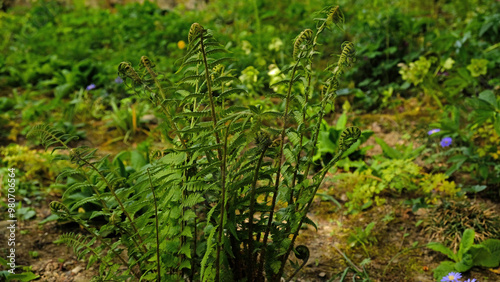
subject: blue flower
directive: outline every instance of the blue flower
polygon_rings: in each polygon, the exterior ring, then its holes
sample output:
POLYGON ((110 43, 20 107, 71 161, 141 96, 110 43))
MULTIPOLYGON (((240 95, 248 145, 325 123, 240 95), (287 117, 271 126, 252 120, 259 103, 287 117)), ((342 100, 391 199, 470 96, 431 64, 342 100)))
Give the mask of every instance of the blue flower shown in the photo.
POLYGON ((461 278, 461 273, 451 272, 441 279, 441 282, 460 282, 457 280, 461 278))
POLYGON ((115 80, 115 83, 120 84, 124 82, 122 78, 118 76, 119 77, 115 78, 114 82, 115 80))
POLYGON ((93 84, 88 85, 86 88, 87 91, 89 91, 96 88, 96 85, 92 83, 93 84))
POLYGON ((440 143, 440 144, 443 148, 451 145, 452 141, 452 138, 450 137, 446 137, 442 139, 440 143))
POLYGON ((435 133, 440 132, 440 129, 433 129, 429 131, 428 130, 428 135, 431 135, 435 133))
POLYGON ((469 279, 463 282, 475 282, 478 280, 475 279, 471 279, 473 280, 469 279))

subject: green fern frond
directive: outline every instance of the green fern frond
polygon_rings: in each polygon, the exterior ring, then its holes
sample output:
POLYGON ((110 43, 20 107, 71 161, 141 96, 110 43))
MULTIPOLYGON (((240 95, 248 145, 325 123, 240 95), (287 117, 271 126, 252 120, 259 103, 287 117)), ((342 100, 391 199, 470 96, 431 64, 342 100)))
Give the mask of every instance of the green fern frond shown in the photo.
POLYGON ((73 249, 74 254, 76 255, 78 260, 83 259, 87 254, 92 253, 99 256, 92 247, 96 241, 95 237, 89 239, 89 237, 79 234, 71 233, 67 233, 60 236, 58 240, 55 241, 55 243, 64 243, 69 247, 73 249))
MULTIPOLYGON (((206 54, 207 56, 218 53, 228 53, 230 52, 223 48, 215 48, 213 49, 208 49, 206 50, 206 54)), ((217 63, 218 64, 213 64, 215 65, 219 64, 217 63)))
POLYGON ((213 68, 220 64, 227 62, 235 61, 235 59, 231 57, 223 57, 214 60, 208 64, 209 68, 213 68))
POLYGON ((227 98, 229 96, 233 94, 243 93, 247 94, 248 93, 245 89, 239 88, 234 88, 227 90, 221 93, 216 99, 218 101, 220 101, 227 98))
POLYGON ((86 174, 83 171, 74 169, 64 169, 56 178, 56 182, 62 181, 63 178, 71 177, 75 177, 78 176, 84 179, 86 174))
POLYGON ((85 182, 81 183, 77 182, 67 188, 64 192, 62 196, 63 199, 67 199, 69 196, 69 195, 73 194, 74 191, 85 188, 92 188, 96 187, 92 184, 86 183, 85 182))
POLYGON ((50 126, 46 124, 43 124, 34 126, 28 133, 27 136, 30 139, 38 139, 46 151, 50 146, 52 146, 57 144, 61 145, 56 147, 52 150, 52 154, 56 149, 69 149, 67 145, 70 141, 78 139, 78 137, 67 134, 50 126))

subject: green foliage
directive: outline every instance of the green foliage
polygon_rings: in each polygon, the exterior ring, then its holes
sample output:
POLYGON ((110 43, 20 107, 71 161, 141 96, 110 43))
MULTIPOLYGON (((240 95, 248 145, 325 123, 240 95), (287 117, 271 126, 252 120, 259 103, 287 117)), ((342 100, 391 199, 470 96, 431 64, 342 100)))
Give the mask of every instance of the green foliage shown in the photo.
POLYGON ((467 271, 474 266, 478 266, 491 268, 500 266, 500 240, 496 239, 488 239, 479 244, 474 244, 475 233, 473 229, 466 229, 462 235, 459 247, 458 252, 454 252, 445 246, 439 243, 431 243, 427 244, 427 247, 433 250, 444 254, 453 261, 443 261, 437 268, 433 270, 435 279, 439 279, 452 271, 463 272, 467 271))
POLYGON ((390 146, 383 140, 377 137, 375 137, 375 141, 380 145, 385 156, 391 159, 399 159, 404 160, 408 159, 412 160, 418 157, 425 148, 425 144, 419 147, 414 149, 413 146, 413 142, 411 142, 406 146, 400 146, 399 150, 390 146))
POLYGON ((355 229, 349 236, 347 240, 348 243, 350 247, 355 247, 359 245, 361 245, 363 249, 368 257, 370 256, 366 247, 367 244, 371 245, 372 243, 376 243, 377 241, 373 234, 371 234, 372 229, 374 228, 376 223, 375 222, 371 222, 363 229, 359 227, 355 227, 355 229))
MULTIPOLYGON (((329 161, 332 158, 339 148, 339 143, 337 142, 340 138, 343 131, 347 129, 347 115, 345 111, 338 119, 335 126, 330 126, 324 119, 321 124, 316 154, 313 157, 313 161, 317 162, 319 160, 323 165, 329 161)), ((344 152, 343 159, 339 161, 339 166, 346 166, 350 164, 350 162, 363 157, 372 146, 368 146, 363 148, 359 147, 364 143, 373 135, 373 131, 369 130, 364 130, 360 135, 356 142, 351 145, 349 149, 344 152)))
POLYGON ((433 156, 427 161, 432 162, 439 158, 445 158, 450 165, 447 169, 445 173, 449 176, 458 171, 464 172, 469 171, 475 172, 472 175, 477 182, 491 186, 500 182, 500 176, 497 161, 498 157, 497 146, 490 145, 496 140, 499 135, 500 127, 500 117, 498 111, 500 106, 500 102, 492 90, 484 90, 475 97, 467 98, 463 105, 458 105, 445 107, 442 119, 437 123, 430 125, 435 128, 439 128, 442 130, 434 135, 439 136, 450 136, 459 143, 457 147, 433 156))
POLYGON ((294 62, 282 70, 284 87, 272 95, 279 98, 284 107, 277 111, 264 109, 259 105, 238 104, 236 98, 244 95, 246 90, 234 86, 238 81, 223 63, 230 61, 229 52, 213 37, 213 32, 194 22, 189 30, 187 52, 179 61, 181 78, 175 83, 156 70, 155 62, 142 55, 137 71, 128 61, 118 65, 118 73, 132 91, 148 102, 163 122, 160 126, 167 144, 159 156, 152 159, 138 157, 134 152, 130 153, 133 170, 126 169, 125 155, 117 156, 112 163, 94 149, 83 147, 70 148, 69 143, 73 137, 44 125, 34 127, 27 136, 40 139, 45 148, 56 145, 53 150, 69 150, 69 158, 77 167, 63 172, 58 179, 67 179, 68 187, 63 196, 64 203, 54 202, 50 205, 53 213, 64 219, 78 222, 92 235, 88 238, 73 234, 64 235, 60 241, 72 247, 79 257, 88 257, 89 265, 99 262, 101 279, 133 277, 167 281, 189 276, 191 280, 218 281, 227 279, 255 281, 265 279, 277 282, 283 275, 285 265, 292 250, 296 249, 296 257, 306 262, 308 250, 305 246, 293 246, 302 224, 315 224, 306 216, 315 195, 329 169, 359 140, 362 131, 355 127, 345 128, 339 135, 336 156, 314 173, 312 167, 320 129, 328 105, 335 99, 340 77, 354 59, 354 47, 348 41, 341 45, 338 61, 328 66, 321 79, 323 86, 319 96, 313 96, 313 81, 317 81, 312 70, 313 57, 317 55, 317 39, 324 30, 341 24, 342 15, 338 6, 323 9, 316 31, 308 30, 301 33, 294 42, 294 62), (106 223, 95 229, 90 223, 93 218, 102 218, 106 223), (113 233, 118 235, 119 241, 111 242, 105 236, 113 233), (74 212, 82 207, 91 214, 82 216, 74 212), (120 265, 127 266, 125 271, 116 272, 120 265), (302 85, 304 91, 296 91, 296 85, 302 85), (128 258, 123 255, 126 248, 128 258))
POLYGON ((365 166, 360 168, 354 172, 336 176, 335 179, 340 180, 343 187, 353 187, 347 193, 349 200, 345 205, 348 209, 347 212, 358 212, 367 209, 374 204, 380 205, 384 204, 385 200, 382 196, 387 195, 400 196, 404 194, 414 197, 424 197, 424 203, 433 203, 439 195, 445 196, 453 196, 459 191, 453 181, 449 182, 444 174, 430 174, 423 172, 421 167, 409 159, 389 159, 380 158, 380 160, 375 160, 369 167, 365 166))
MULTIPOLYGON (((22 273, 12 274, 9 271, 5 270, 0 271, 0 277, 5 281, 19 281, 23 282, 32 281, 40 278, 40 276, 33 273, 33 272, 24 269, 26 267, 23 267, 23 271, 22 273)), ((9 262, 2 257, 0 259, 0 264, 6 269, 10 269, 9 262)), ((19 272, 19 270, 15 270, 15 272, 19 272)))

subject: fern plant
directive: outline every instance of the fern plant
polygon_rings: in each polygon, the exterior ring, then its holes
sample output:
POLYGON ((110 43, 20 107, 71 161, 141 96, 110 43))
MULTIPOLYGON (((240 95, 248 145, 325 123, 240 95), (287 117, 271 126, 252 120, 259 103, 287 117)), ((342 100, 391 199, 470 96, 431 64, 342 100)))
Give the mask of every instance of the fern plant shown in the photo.
POLYGON ((309 251, 306 246, 294 246, 302 224, 314 224, 307 216, 315 195, 327 172, 360 136, 360 129, 348 126, 340 135, 337 154, 319 171, 312 170, 322 120, 332 107, 341 75, 354 59, 354 45, 348 41, 341 45, 338 60, 327 67, 323 77, 313 79, 313 59, 318 53, 318 38, 325 29, 342 28, 344 18, 339 6, 325 8, 318 17, 316 30, 306 29, 294 40, 293 63, 282 69, 286 78, 271 86, 285 85, 274 89, 286 89, 271 95, 282 99, 284 111, 264 110, 258 106, 246 106, 235 103, 233 97, 246 94, 245 90, 235 87, 239 82, 223 64, 231 60, 229 52, 216 41, 212 32, 196 22, 189 29, 187 54, 179 60, 181 79, 175 83, 157 71, 154 62, 144 55, 137 69, 127 62, 119 64, 118 72, 130 88, 153 107, 164 122, 160 126, 168 143, 158 157, 131 175, 122 174, 120 168, 113 167, 104 157, 98 158, 95 150, 82 147, 71 149, 67 145, 70 138, 41 125, 33 129, 29 136, 39 136, 46 145, 60 144, 56 149, 68 149, 70 159, 77 164, 77 168, 64 172, 61 177, 78 175, 79 180, 70 186, 63 197, 81 189, 90 189, 94 195, 78 202, 69 208, 59 203, 52 204, 55 212, 69 219, 81 222, 72 212, 81 205, 90 202, 100 207, 91 217, 104 217, 107 223, 98 229, 82 223, 94 239, 87 239, 71 234, 61 239, 75 248, 80 255, 90 255, 90 263, 105 252, 106 261, 101 264, 101 278, 108 277, 116 263, 126 264, 130 268, 121 275, 144 280, 171 281, 187 279, 194 281, 278 281, 284 276, 285 266, 292 252, 302 263, 288 279, 294 276, 307 261, 309 251), (118 235, 114 242, 105 237, 111 234, 118 235), (320 87, 313 85, 312 81, 324 81, 320 87), (304 83, 304 91, 299 91, 298 83, 304 83), (319 95, 312 95, 319 88, 319 95))

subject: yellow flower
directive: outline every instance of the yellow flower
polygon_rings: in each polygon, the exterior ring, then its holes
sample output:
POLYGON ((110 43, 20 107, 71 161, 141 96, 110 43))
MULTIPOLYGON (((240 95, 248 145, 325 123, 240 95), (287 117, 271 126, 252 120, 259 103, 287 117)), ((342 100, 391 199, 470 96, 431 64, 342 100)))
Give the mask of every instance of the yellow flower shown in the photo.
POLYGON ((177 44, 178 48, 182 50, 183 49, 186 47, 186 43, 182 40, 180 40, 177 44))

